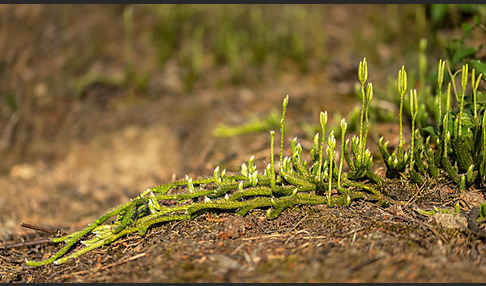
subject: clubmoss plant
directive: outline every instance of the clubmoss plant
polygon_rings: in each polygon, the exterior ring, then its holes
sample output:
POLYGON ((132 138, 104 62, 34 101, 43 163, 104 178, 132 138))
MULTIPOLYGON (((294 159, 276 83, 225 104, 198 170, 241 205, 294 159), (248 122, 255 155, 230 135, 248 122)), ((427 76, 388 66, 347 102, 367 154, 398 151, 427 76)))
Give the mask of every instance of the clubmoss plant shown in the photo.
MULTIPOLYGON (((133 232, 143 236, 151 226, 161 223, 191 219, 200 214, 212 210, 235 210, 237 214, 244 215, 256 208, 268 208, 267 217, 271 219, 277 217, 284 209, 297 205, 327 204, 331 206, 340 205, 349 205, 351 201, 360 198, 386 203, 382 194, 370 185, 350 180, 343 172, 343 162, 342 157, 338 171, 334 157, 336 142, 333 130, 329 135, 326 143, 324 139, 328 113, 320 113, 321 141, 317 132, 310 162, 303 160, 302 148, 295 138, 291 143, 291 157, 284 156, 283 148, 285 127, 285 116, 288 100, 288 96, 283 100, 280 126, 281 134, 280 167, 277 175, 274 164, 274 131, 270 131, 270 163, 262 174, 257 170, 254 156, 250 157, 248 161, 241 164, 240 173, 227 175, 225 170, 221 171, 219 166, 214 169, 212 176, 194 179, 188 176, 183 180, 148 189, 132 200, 109 211, 84 229, 65 236, 51 239, 56 243, 64 243, 64 247, 46 260, 38 261, 26 261, 29 266, 39 266, 51 263, 60 264, 107 244, 133 232), (81 247, 76 248, 72 254, 66 255, 80 241, 81 247), (327 142, 326 159, 321 150, 327 142), (336 195, 331 194, 334 187, 339 191, 336 195), (167 201, 177 201, 177 204, 166 204, 167 201), (337 176, 338 184, 332 179, 337 176), (115 218, 114 222, 109 222, 110 218, 115 218)), ((363 139, 354 145, 356 154, 364 157, 367 171, 371 163, 371 156, 365 146, 367 114, 364 110, 362 127, 363 139)), ((341 148, 345 148, 344 142, 346 129, 346 124, 343 120, 342 127, 341 148)), ((366 102, 371 100, 371 85, 369 85, 367 96, 364 107, 368 106, 366 102)))
MULTIPOLYGON (((354 132, 359 130, 361 104, 357 106, 345 116, 343 116, 338 112, 334 113, 332 120, 329 120, 327 127, 329 131, 333 130, 336 137, 340 137, 342 129, 341 128, 340 123, 342 119, 345 119, 347 123, 347 132, 354 132)), ((388 110, 380 106, 376 106, 370 105, 369 117, 369 124, 375 122, 380 122, 393 121, 388 118, 389 117, 388 110)), ((315 134, 321 130, 320 122, 316 124, 305 123, 301 123, 300 126, 305 133, 307 139, 312 140, 315 134)), ((361 97, 360 92, 358 89, 359 97, 361 97)))
POLYGON ((368 111, 373 95, 373 88, 371 83, 367 84, 365 92, 365 86, 368 75, 366 57, 359 63, 358 76, 361 85, 360 89, 362 101, 362 104, 360 112, 360 128, 359 137, 354 136, 351 141, 347 140, 344 146, 345 148, 344 155, 350 170, 348 178, 358 180, 368 178, 378 182, 381 180, 375 175, 374 175, 370 169, 372 164, 372 154, 366 147, 366 142, 369 125, 369 118, 368 111), (350 157, 350 152, 354 156, 350 157))
POLYGON ((382 137, 380 138, 378 144, 380 152, 384 160, 385 164, 387 168, 386 176, 390 178, 398 178, 405 170, 409 161, 409 155, 406 151, 404 146, 405 142, 403 138, 403 111, 404 97, 406 93, 407 89, 407 74, 403 65, 398 73, 397 84, 397 89, 400 96, 399 122, 400 126, 399 133, 399 144, 396 150, 391 154, 387 151, 389 142, 387 141, 383 144, 384 138, 382 137))
MULTIPOLYGON (((192 219, 202 213, 217 210, 232 210, 239 215, 245 215, 255 208, 266 208, 269 220, 278 217, 285 209, 299 205, 327 204, 331 206, 346 206, 356 199, 370 200, 385 206, 394 201, 385 197, 375 185, 364 181, 368 178, 375 183, 381 183, 383 179, 371 172, 372 156, 366 145, 369 124, 368 119, 368 109, 373 96, 373 88, 371 82, 366 85, 367 69, 365 58, 359 65, 359 78, 361 85, 362 106, 360 112, 360 133, 349 141, 346 137, 347 124, 345 120, 341 120, 341 147, 338 167, 335 157, 336 140, 334 130, 330 131, 326 141, 327 112, 320 113, 321 130, 314 137, 314 143, 308 156, 304 156, 302 147, 296 137, 290 141, 290 156, 284 156, 285 115, 288 102, 288 96, 283 100, 280 124, 280 146, 279 169, 275 171, 274 152, 275 131, 270 131, 270 162, 262 173, 257 169, 254 156, 242 163, 239 173, 228 173, 217 166, 210 177, 192 178, 187 176, 182 180, 147 189, 128 202, 110 210, 83 229, 61 237, 52 238, 51 242, 65 244, 59 251, 43 261, 27 261, 27 265, 39 266, 51 263, 61 264, 95 249, 108 245, 124 236, 134 233, 144 236, 151 227, 162 223, 192 219), (347 170, 343 166, 344 158, 347 163, 347 170), (327 143, 325 155, 322 150, 327 143)), ((406 152, 402 134, 398 148, 391 156, 386 152, 387 143, 379 145, 389 172, 401 172, 402 168, 395 161, 405 164, 413 181, 421 183, 426 176, 438 177, 441 173, 446 175, 462 190, 474 185, 484 186, 486 179, 486 110, 474 99, 475 106, 469 108, 464 104, 467 66, 462 79, 463 94, 454 111, 450 103, 451 83, 448 84, 445 113, 434 111, 441 115, 439 124, 423 127, 417 127, 416 121, 426 109, 420 108, 417 91, 411 89, 409 100, 412 121, 410 147, 406 152), (391 157, 394 164, 388 163, 391 157), (473 120, 482 116, 482 120, 473 120)), ((399 71, 398 87, 402 107, 407 84, 405 69, 399 71)), ((482 77, 473 75, 473 98, 482 77)), ((439 69, 444 70, 444 63, 439 61, 439 69)))
POLYGON ((418 110, 417 91, 414 89, 410 91, 410 108, 412 115, 411 135, 410 156, 411 160, 409 162, 409 169, 413 169, 415 161, 414 159, 415 135, 415 121, 418 114, 418 110))
POLYGON ((343 167, 344 159, 344 151, 345 137, 347 126, 346 120, 343 118, 341 121, 340 126, 341 124, 341 139, 340 158, 339 156, 340 164, 338 174, 338 189, 341 190, 341 179, 343 167))
MULTIPOLYGON (((423 110, 417 102, 415 91, 411 92, 409 115, 411 119, 412 133, 410 151, 410 162, 406 168, 401 169, 400 173, 408 169, 412 180, 418 183, 422 183, 424 177, 431 176, 437 179, 442 170, 460 189, 466 189, 473 185, 485 184, 483 177, 485 172, 484 161, 484 142, 485 135, 484 131, 485 121, 479 119, 482 111, 484 117, 484 107, 478 103, 477 97, 479 84, 483 75, 476 76, 476 71, 472 70, 471 83, 471 96, 467 96, 467 87, 469 79, 468 66, 464 65, 461 70, 453 73, 446 61, 440 60, 438 65, 437 86, 437 94, 429 96, 435 97, 434 102, 439 104, 423 110), (428 126, 416 128, 417 118, 424 118, 423 114, 433 120, 426 122, 428 126), (450 81, 447 86, 447 93, 442 93, 446 65, 448 70, 450 81), (459 94, 455 85, 455 76, 461 71, 461 93, 459 94), (457 98, 453 107, 451 102, 451 88, 457 98), (426 110, 431 110, 435 116, 428 116, 426 110), (442 110, 443 97, 445 94, 445 110, 442 110), (468 97, 469 104, 465 104, 468 97)), ((386 144, 379 144, 380 150, 387 162, 391 156, 386 153, 386 144)), ((387 165, 387 172, 397 171, 392 164, 391 168, 387 165)))

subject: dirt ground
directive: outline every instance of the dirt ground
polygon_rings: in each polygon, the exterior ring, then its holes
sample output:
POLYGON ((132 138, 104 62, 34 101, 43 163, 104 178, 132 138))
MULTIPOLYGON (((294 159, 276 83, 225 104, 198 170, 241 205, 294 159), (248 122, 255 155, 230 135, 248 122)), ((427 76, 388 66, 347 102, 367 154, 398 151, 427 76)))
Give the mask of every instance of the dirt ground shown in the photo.
MULTIPOLYGON (((467 224, 468 212, 484 200, 480 189, 462 193, 448 186, 448 181, 430 182, 420 187, 408 185, 400 181, 388 181, 382 192, 404 204, 384 208, 367 201, 356 201, 346 208, 330 208, 323 206, 290 208, 275 220, 266 220, 264 210, 257 210, 244 217, 229 213, 206 213, 191 221, 164 224, 150 229, 145 238, 131 235, 65 264, 32 268, 25 265, 25 259, 41 260, 58 250, 59 245, 45 244, 10 247, 5 246, 51 237, 47 234, 20 227, 22 222, 68 232, 84 227, 110 208, 127 201, 148 187, 189 175, 194 177, 208 175, 215 166, 221 165, 230 170, 237 170, 242 161, 255 154, 259 165, 267 164, 269 150, 269 135, 262 133, 230 138, 215 138, 210 134, 219 122, 240 123, 253 114, 267 114, 270 110, 279 108, 283 95, 290 93, 288 138, 306 136, 296 123, 317 121, 320 110, 345 113, 352 109, 355 99, 351 96, 358 62, 366 54, 370 56, 369 72, 372 81, 384 85, 390 70, 394 72, 406 56, 396 40, 378 41, 372 50, 361 49, 354 34, 366 39, 378 39, 378 33, 369 21, 383 6, 360 7, 364 16, 356 18, 356 6, 329 6, 329 21, 323 29, 328 35, 327 50, 332 56, 325 68, 318 73, 302 75, 289 74, 249 86, 202 86, 187 95, 173 74, 174 66, 163 70, 157 69, 149 39, 150 16, 140 17, 136 60, 138 69, 153 74, 144 97, 132 88, 104 85, 90 85, 78 99, 72 95, 74 81, 92 69, 118 77, 125 64, 121 47, 123 40, 122 6, 44 6, 0 6, 0 48, 7 52, 0 56, 0 81, 2 92, 14 90, 22 101, 22 108, 14 115, 5 112, 1 116, 1 143, 8 145, 1 153, 0 175, 0 282, 391 282, 483 282, 486 276, 486 248, 483 238, 467 224), (453 208, 458 201, 463 213, 457 216, 425 216, 417 210, 435 207, 453 208), (452 217, 454 223, 443 223, 452 217)), ((370 147, 382 133, 392 137, 396 127, 382 124, 370 137, 370 147)))

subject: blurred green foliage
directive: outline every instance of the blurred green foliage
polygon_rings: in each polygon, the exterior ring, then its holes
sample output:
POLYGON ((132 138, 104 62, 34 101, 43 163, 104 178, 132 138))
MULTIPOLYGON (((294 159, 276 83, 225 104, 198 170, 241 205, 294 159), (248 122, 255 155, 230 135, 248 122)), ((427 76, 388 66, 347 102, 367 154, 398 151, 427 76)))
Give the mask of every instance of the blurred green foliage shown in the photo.
POLYGON ((429 16, 431 24, 433 29, 438 29, 445 26, 452 27, 456 26, 461 25, 466 17, 479 17, 484 18, 486 15, 486 6, 482 5, 466 4, 455 5, 441 4, 434 4, 429 6, 429 16))
POLYGON ((482 72, 486 72, 486 65, 481 62, 480 53, 483 45, 481 43, 477 44, 477 36, 475 39, 474 34, 483 33, 486 29, 485 25, 486 21, 486 5, 480 5, 466 4, 456 5, 435 4, 433 5, 428 5, 428 19, 430 31, 430 40, 439 47, 442 54, 447 59, 453 70, 454 70, 465 64, 472 66, 478 71, 482 72), (440 31, 458 32, 453 34, 447 33, 444 41, 437 40, 437 38, 440 31))
MULTIPOLYGON (((413 56, 408 60, 407 65, 411 67, 408 79, 412 86, 416 87, 419 95, 423 102, 421 108, 431 114, 436 104, 433 95, 437 88, 437 70, 435 65, 431 66, 427 59, 441 57, 447 60, 450 70, 457 70, 466 64, 475 69, 477 73, 482 73, 486 75, 486 66, 482 50, 481 35, 484 35, 486 19, 486 5, 456 5, 434 4, 417 6, 417 13, 423 15, 427 32, 419 42, 414 44, 413 56)), ((401 101, 395 96, 395 78, 392 74, 388 79, 388 88, 383 91, 377 91, 378 98, 392 103, 397 107, 401 101)), ((425 112, 420 112, 417 121, 418 125, 422 127, 428 119, 425 112)), ((411 120, 409 105, 404 105, 405 117, 411 120)), ((466 97, 465 101, 468 106, 472 104, 472 97, 466 97)), ((446 71, 444 80, 451 80, 450 74, 446 71)), ((478 100, 483 99, 483 93, 478 91, 478 100)))
POLYGON ((17 111, 19 106, 18 105, 16 94, 7 92, 3 94, 3 100, 6 106, 13 112, 17 111))
POLYGON ((235 126, 229 126, 222 123, 217 126, 213 131, 213 135, 217 137, 230 137, 240 135, 265 131, 269 131, 278 127, 280 123, 280 119, 279 114, 275 111, 271 111, 266 117, 262 118, 253 117, 245 123, 241 125, 235 126))
POLYGON ((233 84, 237 84, 247 80, 259 80, 264 76, 266 67, 272 71, 283 70, 290 65, 292 68, 296 67, 303 72, 308 71, 312 64, 319 64, 324 62, 327 57, 325 45, 326 41, 325 31, 319 27, 326 16, 325 6, 247 6, 227 5, 223 6, 203 5, 165 5, 155 7, 157 18, 153 31, 153 42, 158 52, 159 61, 162 66, 174 59, 180 66, 180 76, 187 91, 191 90, 206 70, 222 70, 224 80, 233 84))

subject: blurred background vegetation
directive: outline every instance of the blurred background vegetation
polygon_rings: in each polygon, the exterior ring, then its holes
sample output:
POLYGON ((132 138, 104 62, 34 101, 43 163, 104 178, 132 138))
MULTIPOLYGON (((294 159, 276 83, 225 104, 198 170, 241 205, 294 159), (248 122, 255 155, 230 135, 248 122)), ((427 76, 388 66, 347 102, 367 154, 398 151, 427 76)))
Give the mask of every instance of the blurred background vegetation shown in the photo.
MULTIPOLYGON (((52 152, 53 141, 63 144, 89 137, 95 132, 106 132, 118 128, 123 120, 109 121, 116 114, 121 118, 126 110, 145 102, 154 102, 163 97, 199 97, 217 90, 236 90, 253 90, 279 90, 272 93, 277 103, 283 92, 298 90, 304 85, 315 84, 315 90, 324 90, 325 85, 332 86, 325 92, 354 95, 355 71, 359 59, 366 56, 370 62, 374 79, 383 82, 403 64, 414 70, 418 79, 420 54, 426 55, 429 65, 426 76, 433 77, 436 59, 445 57, 455 66, 468 60, 484 71, 481 60, 485 57, 481 44, 484 40, 486 7, 481 5, 342 5, 130 5, 96 6, 89 5, 19 6, 0 6, 0 44, 2 52, 0 57, 0 147, 7 166, 15 161, 29 160, 40 154, 54 157, 60 151, 52 152), (418 46, 422 38, 427 40, 422 52, 418 46)), ((169 116, 172 109, 168 108, 163 116, 169 116)), ((215 106, 211 111, 221 112, 215 106)), ((351 111, 344 107, 341 112, 351 111)), ((176 111, 186 108, 181 105, 176 111)))

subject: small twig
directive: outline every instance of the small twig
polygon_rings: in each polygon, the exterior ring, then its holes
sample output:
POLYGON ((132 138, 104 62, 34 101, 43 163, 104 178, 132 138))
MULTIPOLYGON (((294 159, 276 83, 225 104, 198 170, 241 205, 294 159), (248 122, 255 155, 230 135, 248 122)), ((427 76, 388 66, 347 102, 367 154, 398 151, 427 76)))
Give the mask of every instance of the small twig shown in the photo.
POLYGON ((296 229, 298 225, 299 226, 308 216, 307 213, 303 218, 292 227, 289 231, 290 232, 296 229))
POLYGON ((317 239, 327 239, 330 237, 323 235, 319 236, 305 236, 300 238, 303 239, 314 240, 317 239))
POLYGON ((0 249, 6 249, 23 247, 49 243, 54 243, 49 239, 42 239, 40 240, 32 241, 17 243, 12 244, 0 245, 0 249))
POLYGON ((272 238, 285 236, 289 236, 291 234, 289 233, 278 233, 274 234, 266 235, 257 236, 253 237, 243 238, 240 240, 246 241, 262 239, 268 238, 272 238))
POLYGON ((289 237, 284 243, 285 244, 286 244, 291 240, 297 236, 298 234, 303 233, 309 234, 309 232, 305 230, 300 230, 298 231, 289 237))
POLYGON ((355 231, 353 235, 353 236, 351 243, 351 247, 353 245, 356 239, 356 236, 357 232, 355 231))
POLYGON ((116 242, 111 245, 114 247, 116 247, 124 243, 125 242, 132 240, 136 240, 141 238, 138 236, 130 236, 132 237, 128 237, 122 240, 116 242))
POLYGON ((57 235, 57 231, 53 231, 43 227, 26 223, 22 223, 21 226, 22 227, 30 229, 35 230, 46 233, 54 235, 57 235))
POLYGON ((462 200, 458 198, 454 198, 452 199, 447 201, 442 204, 443 206, 447 206, 451 205, 455 206, 455 203, 459 201, 460 200, 462 200))
POLYGON ((411 198, 404 204, 404 206, 408 206, 411 203, 416 200, 418 196, 423 190, 426 183, 425 181, 417 190, 417 192, 415 192, 411 198))
POLYGON ((343 234, 337 236, 340 237, 346 237, 354 233, 360 232, 361 231, 365 229, 367 227, 362 226, 364 227, 360 227, 356 229, 355 229, 343 234))

